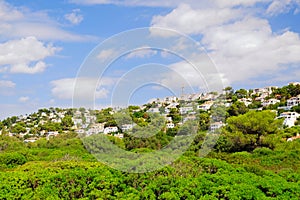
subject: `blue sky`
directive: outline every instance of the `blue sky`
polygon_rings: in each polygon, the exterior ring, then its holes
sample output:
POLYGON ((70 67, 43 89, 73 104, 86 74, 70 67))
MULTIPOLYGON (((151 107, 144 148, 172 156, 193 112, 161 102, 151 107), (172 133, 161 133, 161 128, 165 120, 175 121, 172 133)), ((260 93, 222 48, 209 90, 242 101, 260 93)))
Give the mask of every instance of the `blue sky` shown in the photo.
MULTIPOLYGON (((72 107, 75 80, 79 80, 80 86, 78 94, 78 98, 89 96, 88 91, 93 91, 95 96, 94 103, 96 108, 105 107, 111 105, 113 95, 119 97, 123 93, 118 90, 118 82, 126 85, 123 79, 130 77, 131 81, 139 84, 124 101, 140 104, 150 98, 171 95, 180 95, 181 87, 185 86, 186 92, 201 91, 212 87, 204 87, 205 83, 213 87, 211 82, 221 79, 223 86, 231 85, 235 88, 253 88, 272 85, 280 86, 293 81, 299 81, 300 73, 300 0, 294 0, 214 0, 210 1, 196 0, 181 1, 177 0, 154 1, 128 0, 74 0, 54 1, 34 0, 30 1, 0 0, 0 118, 32 112, 43 107, 72 107), (183 41, 165 32, 153 33, 151 27, 158 27, 172 29, 200 43, 207 53, 206 57, 202 57, 202 52, 188 56, 184 52, 188 46, 183 41), (104 74, 95 74, 89 77, 81 76, 80 69, 88 67, 89 59, 93 59, 92 55, 97 56, 104 60, 114 56, 119 58, 108 67, 104 74), (172 43, 167 50, 174 49, 185 55, 196 64, 210 68, 212 63, 218 72, 218 76, 201 73, 206 76, 201 80, 186 62, 163 48, 168 42, 172 43), (148 40, 145 35, 139 35, 127 41, 126 36, 122 41, 111 37, 122 32, 143 27, 149 30, 148 36, 154 34, 162 49, 154 49, 151 45, 153 41, 143 43, 138 40, 148 40), (119 55, 123 48, 128 48, 126 42, 141 45, 124 55, 119 55), (106 49, 102 46, 103 42, 108 40, 113 43, 106 49), (143 65, 147 65, 144 70, 133 70, 137 68, 143 69, 143 65), (156 72, 148 71, 148 68, 156 69, 156 72), (205 60, 209 57, 212 61, 205 60)), ((132 89, 129 83, 127 89, 132 89)))

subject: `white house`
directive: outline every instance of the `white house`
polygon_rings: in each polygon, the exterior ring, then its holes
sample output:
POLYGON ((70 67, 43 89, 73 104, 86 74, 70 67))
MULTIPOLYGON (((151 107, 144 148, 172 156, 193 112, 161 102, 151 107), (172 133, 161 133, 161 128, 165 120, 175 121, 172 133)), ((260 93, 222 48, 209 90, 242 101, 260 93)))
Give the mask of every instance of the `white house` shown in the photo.
POLYGON ((300 135, 298 134, 295 136, 287 139, 288 142, 292 142, 293 140, 300 139, 300 135))
POLYGON ((300 95, 296 96, 298 97, 293 97, 287 100, 287 106, 289 107, 298 106, 300 103, 300 95))
POLYGON ((221 120, 221 122, 215 122, 210 125, 210 129, 213 133, 214 132, 224 126, 224 124, 221 120))
POLYGON ((295 86, 300 85, 300 82, 292 82, 288 84, 290 85, 294 85, 295 86))
POLYGON ((121 128, 123 132, 124 132, 131 130, 133 128, 133 124, 123 124, 121 128))
POLYGON ((169 117, 167 116, 165 117, 166 121, 171 122, 172 122, 172 117, 169 117))
POLYGON ((175 126, 175 124, 173 123, 167 123, 166 126, 168 129, 176 127, 175 126))
POLYGON ((179 107, 180 114, 185 114, 191 111, 193 111, 193 107, 181 107, 180 109, 179 107))
POLYGON ((159 113, 159 111, 160 113, 159 108, 150 108, 148 111, 148 112, 153 113, 159 113))
POLYGON ((238 101, 243 103, 248 107, 251 103, 252 105, 252 99, 250 98, 241 98, 243 99, 239 99, 238 101))
POLYGON ((186 117, 185 117, 183 121, 183 122, 196 120, 196 116, 195 115, 191 115, 186 117))
POLYGON ((93 125, 92 125, 90 129, 87 131, 87 135, 97 134, 100 133, 104 132, 104 123, 98 123, 93 125))
POLYGON ((284 123, 282 123, 286 126, 291 127, 295 125, 295 123, 300 116, 300 114, 299 114, 296 112, 283 112, 285 113, 281 113, 281 115, 277 118, 284 118, 284 123))
POLYGON ((209 110, 214 103, 213 101, 208 101, 202 104, 197 106, 198 111, 199 110, 203 110, 205 111, 209 110))
POLYGON ((177 101, 177 97, 165 97, 164 102, 165 103, 173 103, 177 101))
POLYGON ((27 138, 29 139, 25 139, 24 142, 25 143, 32 143, 37 141, 37 138, 27 138))
POLYGON ((114 126, 115 127, 106 127, 104 130, 104 134, 108 134, 118 132, 118 127, 114 126))
POLYGON ((270 99, 268 100, 264 100, 262 103, 263 107, 265 107, 276 104, 276 103, 280 103, 280 100, 274 99, 270 99))
POLYGON ((167 109, 176 108, 178 108, 176 107, 180 104, 178 103, 172 103, 166 107, 167 109))
POLYGON ((55 136, 59 135, 58 131, 53 131, 55 132, 48 132, 46 136, 46 139, 49 140, 51 136, 52 137, 57 137, 55 136))
POLYGON ((79 134, 84 134, 86 132, 82 129, 78 129, 74 131, 79 134))
POLYGON ((119 137, 117 138, 123 139, 124 138, 124 134, 118 133, 119 134, 115 134, 114 137, 119 137))

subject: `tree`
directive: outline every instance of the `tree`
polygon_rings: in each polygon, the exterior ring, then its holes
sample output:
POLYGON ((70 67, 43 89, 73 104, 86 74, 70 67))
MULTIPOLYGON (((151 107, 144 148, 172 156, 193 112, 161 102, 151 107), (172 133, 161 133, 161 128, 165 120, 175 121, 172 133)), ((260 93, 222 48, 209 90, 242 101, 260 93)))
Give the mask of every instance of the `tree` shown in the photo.
POLYGON ((260 101, 253 101, 252 104, 251 104, 247 107, 250 109, 256 109, 262 107, 262 102, 260 101))
POLYGON ((247 113, 249 110, 245 104, 241 102, 237 101, 235 102, 228 108, 227 112, 228 112, 230 116, 238 116, 238 115, 247 113))
POLYGON ((235 94, 238 98, 244 98, 248 96, 248 91, 244 89, 240 89, 236 91, 235 94))
POLYGON ((300 113, 300 104, 297 106, 295 106, 290 109, 294 112, 296 112, 300 113))
POLYGON ((168 116, 172 118, 173 123, 176 124, 180 122, 181 120, 181 116, 177 108, 171 108, 168 116))
POLYGON ((25 133, 26 131, 25 124, 23 123, 18 123, 11 128, 11 132, 19 134, 20 133, 25 133))
POLYGON ((63 130, 69 130, 74 124, 74 123, 71 116, 66 115, 63 119, 62 117, 61 123, 61 127, 62 125, 63 130))
POLYGON ((218 105, 216 104, 212 106, 211 111, 211 117, 213 122, 218 122, 223 121, 223 123, 228 116, 228 114, 226 110, 227 110, 225 106, 223 105, 218 105))
POLYGON ((226 99, 231 99, 234 93, 234 91, 232 87, 229 86, 224 89, 226 97, 226 99))
POLYGON ((208 130, 209 128, 210 116, 207 112, 203 112, 199 114, 199 129, 202 131, 208 130))
POLYGON ((229 149, 235 151, 241 151, 246 150, 251 151, 256 148, 265 146, 269 148, 269 144, 264 143, 268 137, 276 135, 279 131, 282 126, 282 120, 275 119, 276 113, 268 111, 257 112, 255 111, 251 111, 246 114, 228 118, 226 128, 225 126, 224 134, 227 140, 227 145, 230 145, 229 149))

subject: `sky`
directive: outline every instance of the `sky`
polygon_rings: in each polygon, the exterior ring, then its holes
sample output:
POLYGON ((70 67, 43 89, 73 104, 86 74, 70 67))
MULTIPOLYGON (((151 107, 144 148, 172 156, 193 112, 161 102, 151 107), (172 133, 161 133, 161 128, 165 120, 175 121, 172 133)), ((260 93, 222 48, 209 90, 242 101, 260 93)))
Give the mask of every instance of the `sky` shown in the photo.
POLYGON ((122 106, 126 104, 141 104, 152 98, 168 96, 179 96, 184 86, 184 93, 199 92, 213 90, 221 87, 232 86, 237 89, 242 88, 256 88, 266 86, 281 86, 293 81, 300 81, 300 0, 189 0, 183 1, 175 0, 153 1, 131 0, 73 0, 53 1, 36 0, 28 1, 0 0, 0 119, 11 116, 34 112, 39 108, 83 106, 98 108, 109 106, 122 106))

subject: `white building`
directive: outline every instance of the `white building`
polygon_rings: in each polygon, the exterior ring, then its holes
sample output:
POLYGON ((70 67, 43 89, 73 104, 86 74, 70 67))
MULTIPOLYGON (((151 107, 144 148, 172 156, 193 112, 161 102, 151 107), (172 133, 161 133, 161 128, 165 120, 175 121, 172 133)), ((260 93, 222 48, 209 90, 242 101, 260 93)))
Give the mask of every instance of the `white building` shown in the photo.
POLYGON ((106 127, 104 130, 104 134, 107 134, 114 133, 118 132, 118 127, 106 127))
POLYGON ((167 123, 166 125, 167 129, 175 128, 175 124, 173 123, 167 123))
POLYGON ((224 126, 224 123, 222 122, 214 122, 216 123, 212 123, 210 126, 210 130, 213 132, 214 132, 224 126))
POLYGON ((186 114, 191 111, 193 111, 193 107, 183 107, 179 108, 180 115, 181 114, 186 114))
POLYGON ((165 103, 169 103, 167 104, 177 102, 177 97, 165 97, 164 102, 165 103))
POLYGON ((124 134, 118 133, 119 134, 115 134, 114 137, 116 137, 122 139, 124 138, 124 134))
POLYGON ((265 107, 276 104, 276 103, 280 103, 280 100, 274 99, 268 99, 270 100, 265 100, 262 102, 262 106, 265 107))
POLYGON ((91 135, 100 133, 104 132, 104 123, 99 123, 92 125, 87 132, 87 135, 91 135))
POLYGON ((282 123, 286 126, 291 127, 295 125, 295 123, 300 116, 300 114, 299 114, 296 112, 283 112, 285 113, 281 113, 281 115, 277 118, 284 118, 284 123, 282 123))
POLYGON ((243 99, 239 99, 238 101, 243 103, 248 107, 251 103, 252 105, 252 99, 250 98, 241 98, 243 99))
POLYGON ((287 106, 290 107, 298 106, 300 103, 300 95, 296 96, 298 97, 293 97, 287 100, 287 106))
POLYGON ((57 137, 55 136, 59 135, 58 131, 53 131, 55 132, 48 132, 46 135, 46 139, 48 140, 52 137, 57 137))
POLYGON ((172 117, 170 117, 166 116, 165 118, 167 122, 172 122, 172 117))
POLYGON ((160 113, 160 112, 159 108, 150 108, 148 111, 148 112, 153 113, 160 113))
POLYGON ((25 139, 24 142, 25 143, 33 143, 37 141, 37 138, 27 138, 29 139, 25 139))
POLYGON ((123 124, 121 128, 123 132, 125 132, 131 130, 133 128, 133 124, 124 124, 124 126, 123 124))
POLYGON ((202 104, 197 106, 198 111, 199 110, 203 110, 205 111, 209 110, 214 103, 213 101, 208 101, 202 104))

